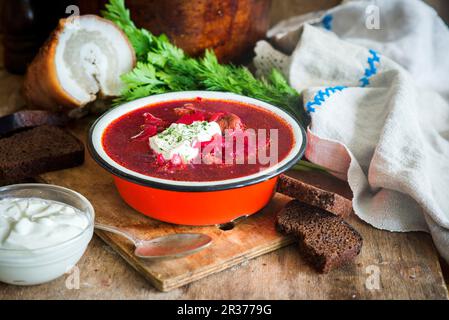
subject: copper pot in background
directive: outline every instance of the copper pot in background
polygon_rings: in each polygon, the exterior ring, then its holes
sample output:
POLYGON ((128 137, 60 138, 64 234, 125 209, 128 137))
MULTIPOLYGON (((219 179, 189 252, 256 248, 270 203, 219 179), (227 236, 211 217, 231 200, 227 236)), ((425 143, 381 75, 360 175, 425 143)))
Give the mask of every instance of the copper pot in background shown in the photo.
MULTIPOLYGON (((133 21, 139 26, 147 29, 156 34, 164 33, 178 46, 182 48, 189 54, 194 56, 201 55, 206 48, 212 48, 221 62, 241 62, 251 55, 256 41, 264 37, 270 23, 270 10, 271 0, 125 0, 126 5, 130 10, 133 21)), ((104 6, 107 0, 79 0, 81 13, 98 13, 104 6)))

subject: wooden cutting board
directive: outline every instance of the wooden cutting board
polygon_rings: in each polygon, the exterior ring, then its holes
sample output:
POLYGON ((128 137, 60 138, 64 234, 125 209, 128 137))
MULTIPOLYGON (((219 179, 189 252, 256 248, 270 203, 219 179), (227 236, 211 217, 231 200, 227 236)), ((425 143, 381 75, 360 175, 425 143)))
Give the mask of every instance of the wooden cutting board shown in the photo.
MULTIPOLYGON (((274 221, 275 213, 280 210, 289 198, 277 193, 270 203, 261 212, 238 224, 231 230, 221 230, 216 226, 200 227, 178 226, 162 222, 146 217, 128 206, 120 197, 114 186, 111 175, 95 163, 86 150, 86 159, 84 165, 71 169, 47 173, 39 177, 46 183, 55 184, 75 190, 81 193, 91 201, 95 209, 96 221, 105 224, 123 228, 142 239, 148 239, 167 234, 187 232, 198 232, 208 234, 214 240, 211 246, 200 252, 190 256, 174 260, 156 261, 148 261, 135 257, 133 253, 134 248, 132 244, 122 237, 104 231, 96 231, 97 234, 158 289, 162 291, 167 291, 181 286, 211 274, 231 267, 250 259, 285 246, 293 242, 293 238, 283 236, 276 232, 274 221)), ((87 137, 87 132, 91 121, 87 119, 79 122, 77 126, 72 128, 72 132, 84 141, 87 137)))

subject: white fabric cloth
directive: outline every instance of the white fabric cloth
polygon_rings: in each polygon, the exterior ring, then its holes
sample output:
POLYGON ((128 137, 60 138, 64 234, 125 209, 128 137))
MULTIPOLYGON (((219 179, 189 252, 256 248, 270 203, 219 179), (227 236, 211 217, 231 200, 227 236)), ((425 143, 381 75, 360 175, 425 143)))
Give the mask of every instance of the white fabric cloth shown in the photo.
POLYGON ((304 107, 311 117, 311 124, 308 129, 309 144, 305 156, 311 161, 329 168, 336 176, 347 180, 354 194, 353 205, 355 213, 362 219, 377 228, 393 231, 429 231, 441 255, 449 262, 449 29, 432 8, 417 0, 388 0, 366 1, 348 1, 326 12, 320 12, 282 22, 267 33, 277 50, 265 41, 257 43, 254 63, 259 73, 265 73, 272 67, 278 67, 287 75, 292 86, 302 93, 304 107), (367 29, 366 22, 374 11, 380 13, 379 29, 367 29))

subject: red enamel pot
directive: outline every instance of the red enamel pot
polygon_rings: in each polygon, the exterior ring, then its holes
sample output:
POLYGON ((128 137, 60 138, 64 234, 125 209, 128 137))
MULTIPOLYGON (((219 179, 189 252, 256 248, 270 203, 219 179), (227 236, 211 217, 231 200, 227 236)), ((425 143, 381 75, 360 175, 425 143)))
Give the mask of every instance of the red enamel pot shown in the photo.
POLYGON ((151 96, 133 101, 114 108, 102 115, 92 126, 89 133, 88 148, 95 161, 113 175, 115 184, 119 193, 125 202, 136 210, 150 217, 166 222, 185 225, 209 225, 226 223, 239 217, 256 213, 268 203, 274 194, 278 175, 293 166, 303 155, 306 145, 306 136, 304 130, 293 116, 279 108, 258 100, 230 93, 202 91, 188 91, 171 93, 151 96), (286 122, 293 132, 294 144, 286 157, 274 165, 262 171, 247 176, 231 179, 216 181, 176 181, 148 176, 131 170, 115 162, 105 151, 102 144, 102 138, 105 130, 111 122, 129 112, 153 104, 171 101, 194 99, 198 97, 210 100, 221 100, 238 102, 255 106, 273 112, 286 122))

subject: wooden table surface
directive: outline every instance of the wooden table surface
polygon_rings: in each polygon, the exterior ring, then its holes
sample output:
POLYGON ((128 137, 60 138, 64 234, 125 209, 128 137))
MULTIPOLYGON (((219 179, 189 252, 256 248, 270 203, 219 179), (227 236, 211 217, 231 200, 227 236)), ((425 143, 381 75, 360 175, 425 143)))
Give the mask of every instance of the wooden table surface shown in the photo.
MULTIPOLYGON (((349 266, 341 272, 328 275, 317 274, 304 263, 295 246, 290 246, 245 262, 238 266, 200 280, 184 287, 163 293, 156 290, 147 282, 107 245, 95 235, 85 254, 77 265, 79 273, 79 288, 73 283, 74 274, 69 274, 46 284, 29 287, 22 287, 0 284, 0 299, 423 299, 427 298, 440 299, 448 299, 448 293, 438 257, 429 235, 422 233, 391 233, 375 229, 353 216, 349 221, 363 235, 365 244, 355 266, 349 266), (379 283, 373 287, 371 272, 378 272, 379 283), (360 270, 365 270, 366 277, 360 274, 360 270), (355 269, 358 273, 356 278, 355 269)), ((21 77, 10 75, 0 68, 0 116, 20 108, 23 103, 20 96, 21 77)), ((329 176, 312 173, 294 173, 305 180, 313 182, 344 195, 351 196, 347 184, 329 176)), ((274 22, 285 16, 312 9, 308 4, 306 9, 297 7, 292 11, 286 1, 291 4, 306 3, 300 0, 279 1, 275 0, 272 17, 274 22)), ((318 6, 326 2, 328 7, 333 1, 317 1, 318 6)), ((443 269, 447 270, 447 266, 443 264, 443 269)))
MULTIPOLYGON (((245 262, 240 265, 205 278, 170 292, 160 292, 155 289, 114 251, 95 235, 85 254, 77 265, 79 277, 79 287, 74 287, 73 272, 49 283, 30 287, 23 287, 0 284, 0 299, 448 299, 448 293, 436 252, 429 235, 422 233, 391 233, 375 229, 353 216, 348 221, 364 236, 364 245, 361 255, 357 258, 356 263, 326 275, 319 274, 309 267, 300 256, 295 245, 290 246, 245 262), (379 286, 375 286, 370 278, 371 272, 378 272, 379 286)), ((320 185, 345 195, 350 193, 345 183, 330 177, 314 173, 296 173, 297 176, 306 181, 318 181, 320 185)))

